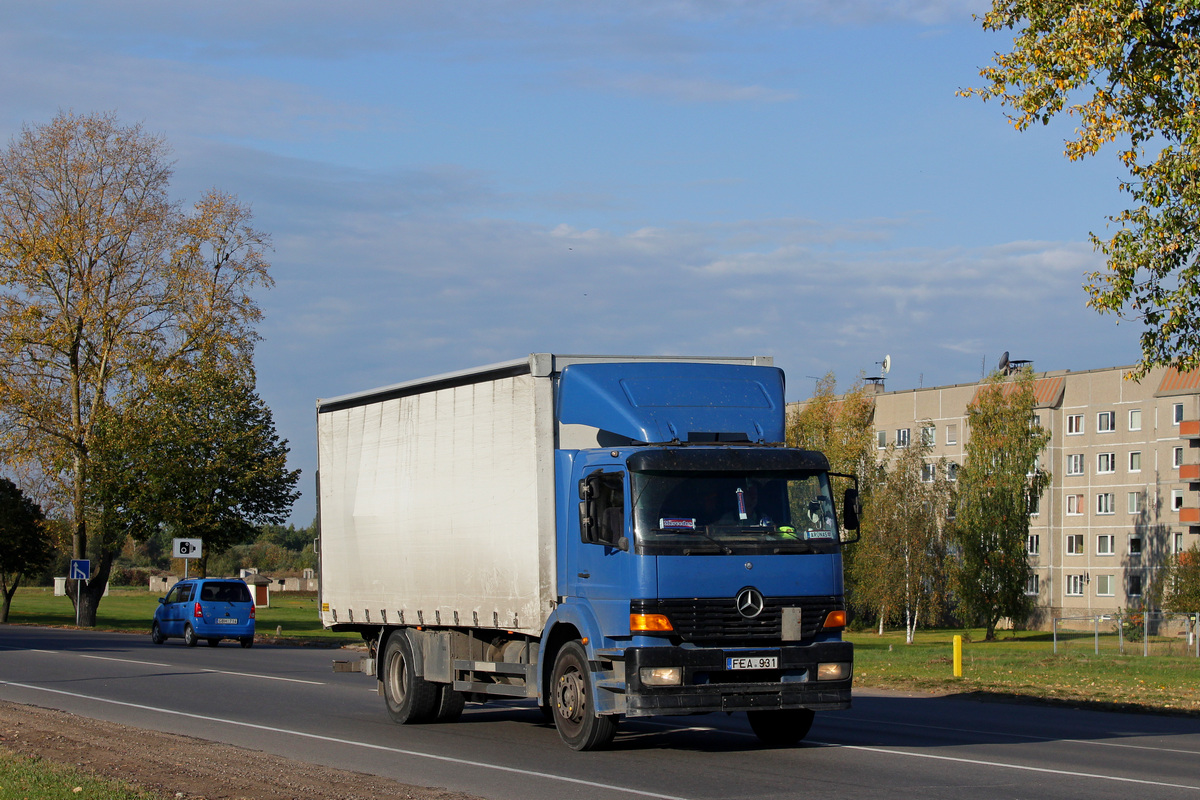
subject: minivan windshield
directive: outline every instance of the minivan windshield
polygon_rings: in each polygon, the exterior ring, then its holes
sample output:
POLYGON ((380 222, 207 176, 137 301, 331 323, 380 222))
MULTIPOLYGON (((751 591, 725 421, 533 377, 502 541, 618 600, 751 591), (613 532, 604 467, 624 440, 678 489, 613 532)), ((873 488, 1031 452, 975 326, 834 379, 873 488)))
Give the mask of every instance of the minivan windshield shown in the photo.
POLYGON ((681 554, 826 553, 837 549, 838 537, 828 477, 824 471, 757 472, 735 473, 653 471, 631 473, 635 542, 639 552, 655 554, 677 553, 681 554))

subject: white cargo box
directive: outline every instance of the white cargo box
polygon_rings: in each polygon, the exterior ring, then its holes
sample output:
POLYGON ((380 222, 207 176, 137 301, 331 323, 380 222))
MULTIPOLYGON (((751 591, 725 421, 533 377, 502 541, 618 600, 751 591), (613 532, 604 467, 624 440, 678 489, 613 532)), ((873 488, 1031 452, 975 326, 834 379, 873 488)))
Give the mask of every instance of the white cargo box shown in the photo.
POLYGON ((318 426, 321 615, 323 624, 455 626, 493 628, 539 634, 556 601, 554 448, 559 431, 554 418, 554 377, 569 363, 648 361, 693 361, 751 364, 770 363, 765 358, 727 359, 533 354, 528 358, 317 402, 318 426))

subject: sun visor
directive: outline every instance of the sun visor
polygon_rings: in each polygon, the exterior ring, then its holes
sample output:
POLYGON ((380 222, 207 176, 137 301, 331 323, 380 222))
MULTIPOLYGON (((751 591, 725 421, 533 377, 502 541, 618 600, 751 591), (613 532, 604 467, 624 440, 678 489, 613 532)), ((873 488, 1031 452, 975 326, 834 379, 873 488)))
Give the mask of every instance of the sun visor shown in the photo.
POLYGON ((637 442, 656 443, 677 440, 685 442, 782 442, 784 437, 784 380, 782 371, 776 367, 701 363, 627 362, 572 364, 562 369, 557 396, 559 423, 590 426, 637 442))

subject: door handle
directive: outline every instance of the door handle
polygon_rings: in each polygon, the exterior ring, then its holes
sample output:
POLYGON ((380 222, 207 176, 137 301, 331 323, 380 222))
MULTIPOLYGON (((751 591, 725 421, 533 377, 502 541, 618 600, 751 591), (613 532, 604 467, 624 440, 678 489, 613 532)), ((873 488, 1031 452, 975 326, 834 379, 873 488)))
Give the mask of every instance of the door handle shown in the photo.
POLYGON ((583 578, 590 578, 590 573, 585 571, 577 573, 578 577, 583 578))

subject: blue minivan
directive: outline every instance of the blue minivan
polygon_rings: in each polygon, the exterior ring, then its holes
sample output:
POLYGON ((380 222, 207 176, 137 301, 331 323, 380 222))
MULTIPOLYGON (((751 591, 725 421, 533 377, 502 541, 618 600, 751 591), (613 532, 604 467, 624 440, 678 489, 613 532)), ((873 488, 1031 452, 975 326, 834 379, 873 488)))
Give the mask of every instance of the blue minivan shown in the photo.
POLYGON ((180 581, 173 586, 166 597, 160 598, 151 629, 152 642, 162 644, 170 637, 182 637, 185 644, 191 648, 203 639, 211 646, 217 646, 222 639, 237 639, 244 648, 253 647, 255 628, 255 606, 249 587, 240 579, 220 578, 202 578, 180 581))

